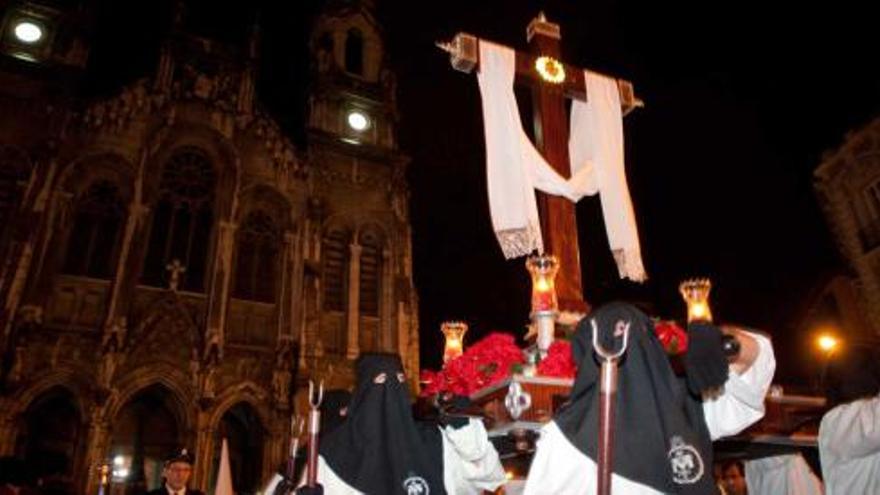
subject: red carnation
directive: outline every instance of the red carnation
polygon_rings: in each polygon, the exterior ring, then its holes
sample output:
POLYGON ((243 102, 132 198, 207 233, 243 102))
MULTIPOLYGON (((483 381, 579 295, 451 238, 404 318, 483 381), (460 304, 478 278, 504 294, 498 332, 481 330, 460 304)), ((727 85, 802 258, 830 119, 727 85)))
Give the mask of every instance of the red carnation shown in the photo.
POLYGON ((555 340, 551 345, 545 358, 541 360, 537 367, 538 375, 566 378, 574 378, 577 371, 574 361, 571 354, 571 345, 569 341, 565 340, 555 340))
POLYGON ((675 322, 667 321, 660 321, 655 324, 654 330, 661 344, 668 354, 673 355, 682 354, 687 350, 688 342, 686 331, 679 326, 675 322))

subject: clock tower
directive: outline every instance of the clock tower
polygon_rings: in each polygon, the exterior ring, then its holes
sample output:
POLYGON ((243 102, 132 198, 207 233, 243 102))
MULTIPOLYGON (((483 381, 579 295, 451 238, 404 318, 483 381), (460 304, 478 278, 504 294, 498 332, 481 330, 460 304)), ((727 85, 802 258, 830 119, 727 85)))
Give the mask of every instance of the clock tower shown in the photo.
MULTIPOLYGON (((320 335, 343 335, 345 355, 350 361, 363 351, 399 352, 414 384, 418 373, 417 303, 412 281, 411 232, 408 209, 409 191, 405 176, 409 158, 399 151, 396 134, 397 116, 395 76, 388 64, 382 31, 375 17, 374 1, 331 1, 317 17, 309 40, 312 59, 307 122, 307 150, 312 181, 313 223, 319 227, 322 249, 313 266, 320 285, 320 335)), ((304 348, 309 349, 310 335, 306 335, 304 348)))

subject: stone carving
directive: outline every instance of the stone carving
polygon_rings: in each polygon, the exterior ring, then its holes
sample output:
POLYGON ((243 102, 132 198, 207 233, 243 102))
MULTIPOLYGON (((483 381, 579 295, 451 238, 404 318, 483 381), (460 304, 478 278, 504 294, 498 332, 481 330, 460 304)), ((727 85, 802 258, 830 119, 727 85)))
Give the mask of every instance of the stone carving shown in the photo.
POLYGON ((180 260, 174 259, 171 263, 166 265, 166 270, 170 272, 169 289, 176 292, 178 288, 180 281, 180 275, 186 272, 186 268, 181 264, 180 260))
POLYGON ((219 329, 213 328, 208 332, 203 360, 206 366, 217 366, 222 359, 223 355, 223 347, 222 336, 219 329))
POLYGON ((127 322, 125 317, 118 317, 116 321, 107 328, 102 339, 101 349, 102 355, 97 378, 98 385, 102 388, 109 389, 116 370, 121 362, 124 358, 124 352, 125 339, 127 332, 127 322))

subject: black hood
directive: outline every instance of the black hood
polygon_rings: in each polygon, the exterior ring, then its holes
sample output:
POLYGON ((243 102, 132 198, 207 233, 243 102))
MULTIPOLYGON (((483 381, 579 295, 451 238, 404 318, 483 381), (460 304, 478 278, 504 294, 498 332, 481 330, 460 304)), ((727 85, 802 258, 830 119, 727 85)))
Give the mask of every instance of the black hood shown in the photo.
POLYGON ((675 375, 665 352, 654 333, 652 320, 634 306, 621 303, 611 303, 595 310, 579 323, 572 342, 572 352, 578 371, 569 401, 553 418, 570 443, 595 462, 598 439, 599 407, 599 365, 592 348, 593 320, 598 328, 600 342, 607 349, 619 349, 623 338, 613 335, 619 321, 629 325, 629 340, 626 352, 619 363, 618 385, 614 426, 614 444, 613 473, 665 493, 708 494, 718 493, 712 478, 712 446, 699 399, 689 394, 683 380, 675 375))
POLYGON ((336 474, 352 487, 369 495, 407 494, 410 487, 414 486, 428 489, 431 494, 444 494, 443 475, 443 451, 441 433, 436 424, 420 423, 413 420, 410 396, 406 382, 398 379, 403 370, 399 356, 390 354, 364 354, 356 365, 357 384, 348 407, 348 413, 342 424, 323 439, 320 448, 321 454, 336 474), (376 377, 385 373, 384 383, 376 383, 376 377))

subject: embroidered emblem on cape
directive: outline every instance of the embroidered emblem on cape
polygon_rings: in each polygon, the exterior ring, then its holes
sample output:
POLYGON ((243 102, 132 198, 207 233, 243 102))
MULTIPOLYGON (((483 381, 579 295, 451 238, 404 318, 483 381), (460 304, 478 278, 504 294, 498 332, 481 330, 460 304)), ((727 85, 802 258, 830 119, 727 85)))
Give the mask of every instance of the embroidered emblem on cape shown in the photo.
POLYGON ((411 476, 403 481, 403 488, 405 489, 406 495, 430 495, 430 490, 428 484, 422 477, 416 476, 411 476))
POLYGON ((668 454, 672 471, 673 482, 680 484, 692 484, 700 480, 704 472, 704 464, 698 451, 692 445, 686 444, 680 436, 674 436, 671 440, 671 447, 668 454))

